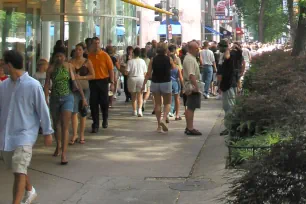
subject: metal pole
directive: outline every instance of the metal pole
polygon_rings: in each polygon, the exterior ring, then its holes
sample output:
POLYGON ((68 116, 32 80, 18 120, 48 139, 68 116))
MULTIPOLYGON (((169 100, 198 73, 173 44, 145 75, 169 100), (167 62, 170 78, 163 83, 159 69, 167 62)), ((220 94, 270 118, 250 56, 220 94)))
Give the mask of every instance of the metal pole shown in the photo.
MULTIPOLYGON (((170 17, 169 15, 166 15, 166 38, 169 44, 169 31, 170 17)), ((166 10, 169 11, 170 9, 170 0, 166 0, 166 10)))

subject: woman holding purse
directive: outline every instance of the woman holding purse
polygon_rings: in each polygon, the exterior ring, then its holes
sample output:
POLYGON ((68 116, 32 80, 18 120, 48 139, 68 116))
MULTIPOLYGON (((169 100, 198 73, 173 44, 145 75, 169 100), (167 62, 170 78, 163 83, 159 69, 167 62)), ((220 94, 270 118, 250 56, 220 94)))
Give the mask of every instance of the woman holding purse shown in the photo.
MULTIPOLYGON (((80 44, 76 45, 74 57, 70 60, 70 63, 74 66, 74 70, 76 74, 74 79, 78 80, 78 82, 80 85, 79 89, 82 89, 86 99, 86 100, 88 104, 90 94, 89 85, 89 81, 87 80, 91 80, 95 78, 95 73, 91 61, 85 58, 84 57, 85 47, 82 43, 78 43, 80 44)), ((74 107, 72 115, 72 121, 73 135, 69 143, 69 145, 74 145, 78 138, 78 114, 79 112, 81 117, 80 122, 80 129, 79 136, 80 138, 79 143, 81 144, 85 144, 84 134, 85 130, 86 118, 87 117, 86 110, 82 109, 82 98, 80 92, 75 92, 74 95, 74 107)))
POLYGON ((50 109, 53 121, 53 123, 57 145, 56 149, 53 156, 59 156, 61 153, 61 165, 65 165, 68 164, 67 156, 66 154, 67 150, 69 133, 68 134, 69 125, 74 106, 74 97, 72 92, 79 90, 82 98, 82 106, 87 106, 88 105, 82 89, 78 89, 79 86, 76 84, 73 65, 66 62, 66 51, 64 47, 59 47, 54 50, 54 63, 50 65, 47 71, 46 81, 45 83, 44 90, 47 104, 49 101, 49 90, 51 80, 52 84, 50 99, 50 109))

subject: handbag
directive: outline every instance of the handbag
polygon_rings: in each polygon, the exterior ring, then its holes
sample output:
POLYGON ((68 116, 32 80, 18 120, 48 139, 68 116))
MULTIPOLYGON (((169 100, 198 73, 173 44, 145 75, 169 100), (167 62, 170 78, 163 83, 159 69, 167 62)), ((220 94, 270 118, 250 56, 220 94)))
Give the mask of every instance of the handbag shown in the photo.
MULTIPOLYGON (((187 81, 186 83, 185 81, 184 90, 185 95, 188 95, 186 96, 193 94, 191 93, 195 93, 195 86, 189 81, 187 81)), ((204 93, 204 84, 202 82, 198 81, 197 82, 199 91, 198 89, 199 94, 200 93, 204 93)))
POLYGON ((77 83, 75 79, 74 72, 73 74, 72 69, 69 63, 70 80, 70 87, 72 92, 78 92, 79 90, 78 84, 77 83))

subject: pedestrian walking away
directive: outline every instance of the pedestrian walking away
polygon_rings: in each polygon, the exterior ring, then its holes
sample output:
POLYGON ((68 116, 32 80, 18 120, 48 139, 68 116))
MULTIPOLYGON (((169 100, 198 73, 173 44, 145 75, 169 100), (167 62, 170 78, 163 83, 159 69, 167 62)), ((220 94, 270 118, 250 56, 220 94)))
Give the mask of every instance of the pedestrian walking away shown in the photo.
POLYGON ((214 54, 210 49, 209 51, 209 44, 206 40, 203 45, 204 45, 204 49, 200 52, 200 55, 201 61, 204 67, 203 73, 203 77, 202 77, 204 84, 205 82, 204 88, 204 92, 203 94, 205 99, 207 99, 211 96, 209 94, 209 90, 213 77, 213 73, 217 72, 216 71, 216 64, 214 54))
POLYGON ((32 148, 36 142, 40 125, 44 136, 44 141, 47 146, 52 145, 52 138, 53 130, 51 124, 49 112, 42 87, 40 83, 23 70, 23 58, 20 52, 12 50, 10 51, 5 51, 4 56, 5 67, 7 68, 11 77, 0 84, 0 155, 4 161, 5 165, 11 170, 14 175, 13 198, 13 204, 27 203, 31 203, 37 198, 37 193, 30 181, 28 174, 28 170, 32 157, 32 148))
POLYGON ((167 44, 163 43, 159 43, 157 46, 157 55, 150 62, 148 72, 145 80, 142 87, 142 91, 144 91, 146 86, 147 80, 152 76, 151 90, 153 94, 155 102, 155 107, 154 109, 158 124, 157 131, 162 133, 162 131, 167 132, 168 130, 167 121, 167 117, 170 111, 172 91, 171 73, 171 69, 175 66, 173 61, 167 54, 168 48, 167 44), (163 115, 163 119, 161 119, 161 109, 162 99, 163 101, 164 108, 163 115))
POLYGON ((147 71, 147 66, 145 61, 144 60, 140 58, 140 48, 135 48, 133 52, 134 56, 134 59, 130 60, 129 61, 127 65, 126 74, 128 77, 128 84, 129 92, 131 93, 132 97, 132 101, 133 115, 135 116, 142 117, 143 115, 142 111, 143 99, 143 92, 146 92, 146 89, 142 91, 142 87, 147 71), (137 107, 138 105, 138 109, 137 111, 137 107))

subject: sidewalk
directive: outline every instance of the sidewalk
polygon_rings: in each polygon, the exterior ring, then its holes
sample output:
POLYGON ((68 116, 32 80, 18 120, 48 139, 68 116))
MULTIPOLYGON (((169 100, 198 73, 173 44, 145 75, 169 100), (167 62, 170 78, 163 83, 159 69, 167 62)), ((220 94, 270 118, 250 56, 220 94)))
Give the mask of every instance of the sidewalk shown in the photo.
MULTIPOLYGON (((184 135, 185 121, 176 122, 172 119, 169 126, 170 132, 166 134, 159 134, 155 132, 156 128, 155 116, 151 115, 152 106, 148 106, 143 118, 131 117, 131 105, 119 101, 111 112, 111 117, 108 130, 101 129, 98 134, 89 134, 91 121, 88 121, 85 138, 87 143, 83 145, 78 144, 68 147, 68 155, 69 163, 66 167, 59 165, 60 158, 51 157, 55 147, 44 147, 42 138, 40 138, 35 148, 31 168, 29 172, 32 182, 40 195, 35 204, 120 204, 128 203, 139 204, 154 203, 165 204, 178 203, 182 204, 211 203, 218 203, 212 200, 226 188, 222 185, 224 181, 220 175, 224 172, 225 162, 224 157, 225 153, 224 139, 217 135, 220 130, 221 114, 221 102, 212 99, 202 102, 202 109, 196 112, 195 126, 203 133, 203 137, 188 137, 184 135), (202 181, 203 187, 186 191, 181 183, 187 181, 202 181)), ((10 203, 13 178, 10 172, 5 171, 3 165, 0 163, 0 204, 10 203)))

